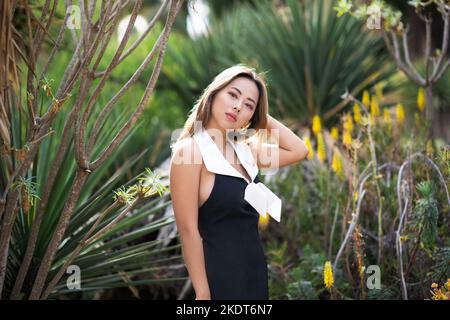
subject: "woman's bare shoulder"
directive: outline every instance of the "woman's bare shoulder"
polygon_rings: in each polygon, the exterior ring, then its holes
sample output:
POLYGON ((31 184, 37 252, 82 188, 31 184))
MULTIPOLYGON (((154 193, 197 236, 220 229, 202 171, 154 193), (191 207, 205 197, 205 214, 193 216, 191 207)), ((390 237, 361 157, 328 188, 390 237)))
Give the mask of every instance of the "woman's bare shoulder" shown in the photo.
POLYGON ((202 158, 200 149, 198 145, 192 137, 188 137, 176 142, 175 144, 171 146, 172 152, 171 166, 181 166, 189 168, 201 167, 202 163, 202 158))

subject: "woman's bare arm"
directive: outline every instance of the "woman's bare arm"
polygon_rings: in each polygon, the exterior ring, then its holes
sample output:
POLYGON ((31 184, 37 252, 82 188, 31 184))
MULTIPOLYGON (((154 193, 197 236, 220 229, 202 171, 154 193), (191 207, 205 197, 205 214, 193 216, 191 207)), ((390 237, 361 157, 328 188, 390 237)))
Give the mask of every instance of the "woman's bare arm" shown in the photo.
POLYGON ((174 212, 177 226, 181 241, 184 260, 196 294, 196 299, 210 299, 210 293, 205 268, 203 246, 201 237, 198 228, 198 194, 202 161, 200 151, 198 147, 193 139, 188 139, 179 146, 175 148, 172 158, 170 170, 170 188, 174 212))
POLYGON ((256 153, 257 164, 259 168, 270 168, 286 166, 300 161, 306 158, 308 153, 308 150, 304 142, 294 133, 288 128, 270 115, 268 115, 267 130, 270 133, 277 133, 278 137, 277 146, 273 145, 262 145, 256 153))

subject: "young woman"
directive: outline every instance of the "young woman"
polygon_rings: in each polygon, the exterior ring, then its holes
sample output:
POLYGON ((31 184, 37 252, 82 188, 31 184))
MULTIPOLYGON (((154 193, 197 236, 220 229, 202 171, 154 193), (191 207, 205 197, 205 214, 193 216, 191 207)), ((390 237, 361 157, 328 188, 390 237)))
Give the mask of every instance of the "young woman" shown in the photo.
POLYGON ((173 149, 170 173, 170 188, 176 222, 182 245, 184 260, 198 300, 215 299, 268 299, 267 263, 258 232, 258 216, 268 214, 280 222, 281 200, 258 180, 258 168, 274 169, 301 161, 306 158, 308 150, 303 141, 289 129, 268 114, 267 90, 262 77, 253 70, 242 65, 236 65, 221 72, 205 90, 195 105, 173 149), (261 138, 266 131, 273 133, 278 139, 277 144, 263 144, 261 138), (248 132, 253 133, 250 140, 248 132))

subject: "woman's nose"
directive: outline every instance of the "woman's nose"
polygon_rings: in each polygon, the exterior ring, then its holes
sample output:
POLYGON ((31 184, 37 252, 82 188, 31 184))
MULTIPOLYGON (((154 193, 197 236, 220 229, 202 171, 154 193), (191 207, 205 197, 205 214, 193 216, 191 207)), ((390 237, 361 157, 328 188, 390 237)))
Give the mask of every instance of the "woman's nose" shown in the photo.
POLYGON ((238 103, 232 108, 238 112, 240 112, 241 108, 241 107, 240 103, 238 103))

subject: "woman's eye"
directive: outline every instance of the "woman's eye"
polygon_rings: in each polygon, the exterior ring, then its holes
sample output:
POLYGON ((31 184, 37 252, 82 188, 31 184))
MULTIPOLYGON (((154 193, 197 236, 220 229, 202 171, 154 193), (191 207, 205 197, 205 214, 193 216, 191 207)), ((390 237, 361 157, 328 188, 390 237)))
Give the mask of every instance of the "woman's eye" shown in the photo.
POLYGON ((249 104, 245 105, 251 110, 253 110, 253 106, 249 104))
POLYGON ((234 98, 237 98, 237 95, 232 92, 228 93, 234 98))

